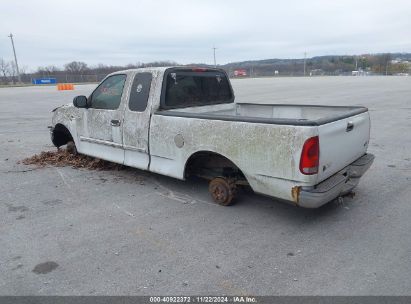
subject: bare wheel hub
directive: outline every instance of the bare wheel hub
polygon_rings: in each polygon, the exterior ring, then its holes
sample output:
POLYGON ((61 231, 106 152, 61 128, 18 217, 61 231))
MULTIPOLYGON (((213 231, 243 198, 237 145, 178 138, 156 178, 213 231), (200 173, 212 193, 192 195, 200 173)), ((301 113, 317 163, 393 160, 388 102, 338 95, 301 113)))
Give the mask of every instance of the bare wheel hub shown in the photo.
POLYGON ((232 204, 235 196, 236 190, 236 186, 235 181, 224 177, 216 177, 210 181, 209 187, 209 191, 214 201, 219 204, 225 206, 232 204))

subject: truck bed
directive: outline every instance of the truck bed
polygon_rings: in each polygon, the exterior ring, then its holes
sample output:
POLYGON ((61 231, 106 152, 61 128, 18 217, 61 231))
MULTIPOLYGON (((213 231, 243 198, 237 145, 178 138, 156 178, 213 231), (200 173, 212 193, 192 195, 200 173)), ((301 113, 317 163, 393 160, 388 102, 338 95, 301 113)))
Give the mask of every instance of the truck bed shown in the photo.
POLYGON ((368 111, 367 107, 347 106, 329 106, 307 105, 268 104, 233 103, 199 107, 191 107, 179 109, 157 111, 156 114, 171 116, 176 116, 205 119, 235 121, 288 125, 311 126, 318 126, 360 114, 368 111))
POLYGON ((156 112, 157 115, 180 117, 184 117, 190 119, 197 119, 222 121, 227 122, 243 122, 255 124, 268 124, 289 127, 298 127, 303 126, 316 128, 316 133, 319 137, 321 154, 320 161, 320 169, 318 173, 316 182, 319 183, 347 166, 366 153, 368 145, 370 123, 368 109, 364 107, 336 106, 298 105, 281 105, 242 104, 231 103, 231 104, 184 108, 156 112))

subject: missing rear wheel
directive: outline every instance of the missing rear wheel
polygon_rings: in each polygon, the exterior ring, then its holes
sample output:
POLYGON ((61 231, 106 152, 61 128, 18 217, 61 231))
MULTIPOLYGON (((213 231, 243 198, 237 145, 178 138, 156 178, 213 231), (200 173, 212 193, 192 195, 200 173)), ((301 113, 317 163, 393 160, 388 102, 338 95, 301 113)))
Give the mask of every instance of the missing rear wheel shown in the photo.
POLYGON ((235 181, 231 179, 223 177, 216 177, 211 180, 209 184, 209 191, 214 201, 220 205, 224 206, 228 206, 234 203, 235 196, 237 191, 235 181))

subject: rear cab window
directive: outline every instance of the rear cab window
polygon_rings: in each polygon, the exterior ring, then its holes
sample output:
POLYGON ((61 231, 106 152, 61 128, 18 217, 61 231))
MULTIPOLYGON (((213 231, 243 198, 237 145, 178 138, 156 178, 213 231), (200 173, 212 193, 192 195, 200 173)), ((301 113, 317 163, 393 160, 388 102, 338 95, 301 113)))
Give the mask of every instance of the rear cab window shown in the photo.
POLYGON ((161 107, 164 109, 171 109, 195 106, 201 106, 235 102, 234 101, 234 95, 230 83, 226 74, 224 71, 209 69, 197 69, 171 69, 167 70, 164 77, 161 101, 161 107))

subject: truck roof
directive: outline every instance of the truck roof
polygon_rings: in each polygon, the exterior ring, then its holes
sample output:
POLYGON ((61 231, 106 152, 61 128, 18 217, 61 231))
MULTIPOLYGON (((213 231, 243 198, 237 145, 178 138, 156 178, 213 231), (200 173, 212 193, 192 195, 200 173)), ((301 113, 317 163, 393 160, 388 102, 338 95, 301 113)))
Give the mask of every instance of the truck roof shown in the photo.
POLYGON ((195 69, 202 70, 204 69, 209 70, 220 71, 224 71, 223 69, 219 68, 208 67, 190 66, 169 66, 165 67, 152 67, 138 68, 122 70, 111 73, 110 75, 113 74, 129 72, 151 72, 158 71, 163 72, 168 69, 174 68, 181 69, 195 69))

